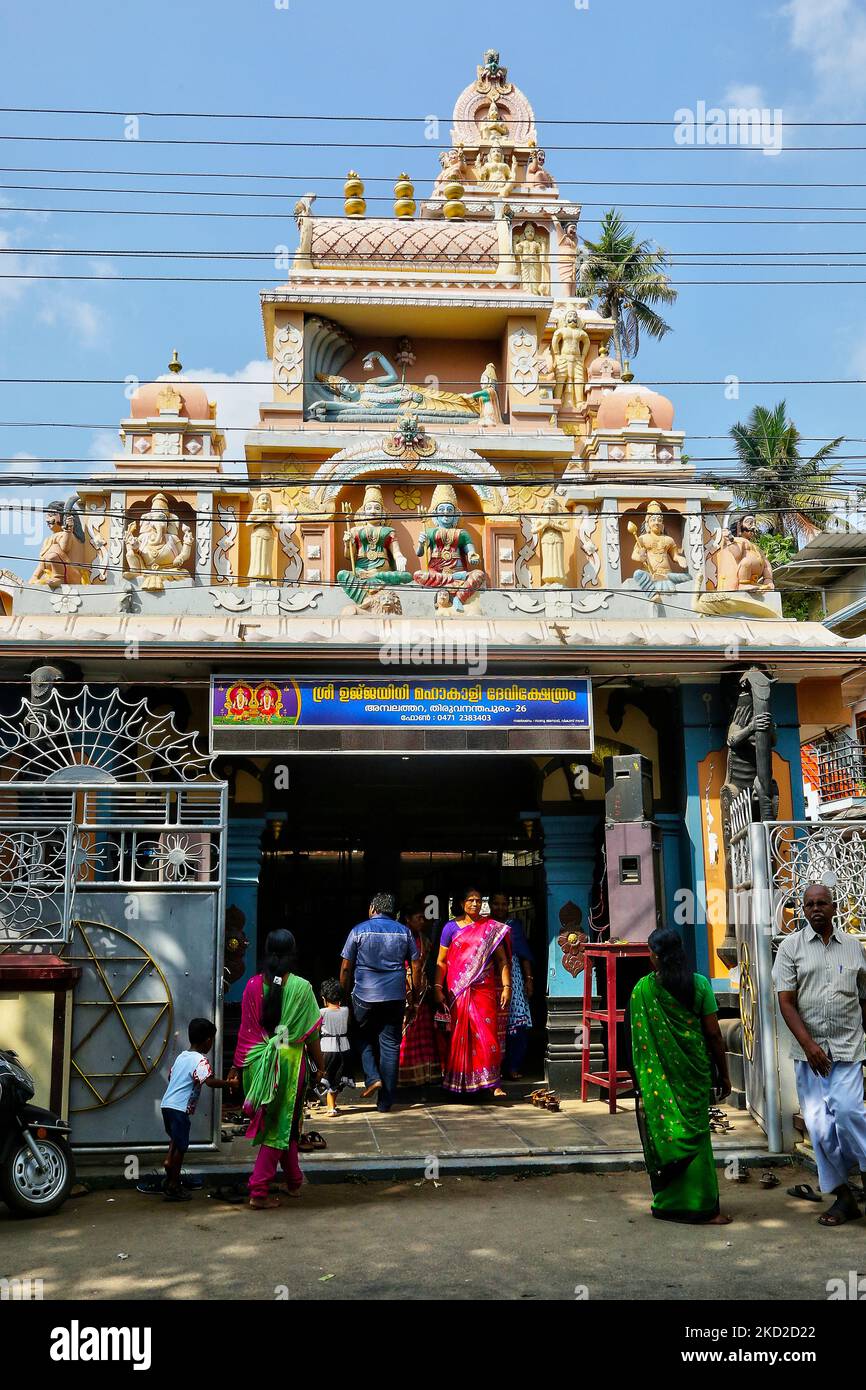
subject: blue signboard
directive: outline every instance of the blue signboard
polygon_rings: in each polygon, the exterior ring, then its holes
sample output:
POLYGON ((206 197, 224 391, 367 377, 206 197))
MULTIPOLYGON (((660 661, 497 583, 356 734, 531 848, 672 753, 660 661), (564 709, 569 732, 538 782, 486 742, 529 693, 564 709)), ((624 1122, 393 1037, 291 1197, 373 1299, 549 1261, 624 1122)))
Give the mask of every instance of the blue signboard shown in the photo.
POLYGON ((211 717, 213 728, 394 729, 562 729, 591 732, 592 721, 589 679, 458 678, 454 679, 288 679, 282 676, 270 678, 213 679, 211 717))

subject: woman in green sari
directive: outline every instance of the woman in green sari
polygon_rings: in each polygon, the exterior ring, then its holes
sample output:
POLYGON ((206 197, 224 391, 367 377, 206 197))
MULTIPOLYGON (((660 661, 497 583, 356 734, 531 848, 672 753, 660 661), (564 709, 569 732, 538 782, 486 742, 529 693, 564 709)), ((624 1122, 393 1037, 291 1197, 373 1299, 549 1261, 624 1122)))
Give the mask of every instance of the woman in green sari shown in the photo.
POLYGON ((689 1223, 728 1224, 731 1218, 720 1213, 718 1184, 712 1150, 708 1111, 714 1095, 711 1058, 716 1072, 715 1097, 720 1100, 731 1092, 724 1043, 718 1025, 716 1004, 710 980, 690 970, 679 933, 665 926, 654 931, 648 941, 653 971, 638 982, 630 998, 630 1014, 633 1075, 635 1079, 638 1126, 654 1196, 651 1215, 660 1219, 689 1223))
POLYGON ((307 1053, 320 1075, 325 1073, 319 1038, 321 1012, 310 983, 294 974, 295 942, 291 931, 280 929, 269 933, 266 945, 267 956, 263 972, 253 977, 245 987, 242 1003, 241 1023, 234 1060, 235 1067, 242 1068, 245 1094, 244 1111, 252 1120, 246 1135, 260 1148, 249 1183, 251 1206, 256 1209, 271 1209, 280 1206, 279 1198, 270 1194, 270 1185, 281 1165, 285 1176, 287 1196, 299 1197, 303 1179, 298 1158, 298 1147, 307 1053))

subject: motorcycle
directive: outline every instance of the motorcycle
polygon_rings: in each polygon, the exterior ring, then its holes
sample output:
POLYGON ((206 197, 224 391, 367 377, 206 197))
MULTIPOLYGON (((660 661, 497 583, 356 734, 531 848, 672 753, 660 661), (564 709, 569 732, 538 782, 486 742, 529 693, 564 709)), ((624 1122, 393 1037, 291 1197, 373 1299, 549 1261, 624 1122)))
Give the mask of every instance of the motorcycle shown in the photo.
POLYGON ((50 1111, 29 1103, 35 1093, 35 1081, 14 1051, 0 1050, 0 1197, 15 1215, 40 1216, 56 1212, 69 1195, 75 1176, 74 1164, 68 1141, 69 1125, 50 1111))

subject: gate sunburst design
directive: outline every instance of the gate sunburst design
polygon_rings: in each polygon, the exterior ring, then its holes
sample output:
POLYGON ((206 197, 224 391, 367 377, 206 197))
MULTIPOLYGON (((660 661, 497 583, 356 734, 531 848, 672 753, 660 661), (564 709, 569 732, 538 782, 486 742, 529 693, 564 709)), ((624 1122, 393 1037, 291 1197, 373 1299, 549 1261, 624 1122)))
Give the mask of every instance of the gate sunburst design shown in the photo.
POLYGON ((91 781, 119 782, 172 779, 185 781, 212 780, 211 757, 198 749, 195 733, 182 733, 175 727, 173 713, 153 714, 144 698, 136 702, 126 701, 116 687, 106 693, 95 693, 86 685, 67 696, 55 688, 46 699, 36 703, 26 697, 13 715, 0 715, 0 780, 14 782, 67 782, 86 774, 91 781))
POLYGON ((76 1025, 84 1030, 73 1039, 71 1063, 73 1078, 79 1082, 90 1104, 70 1104, 70 1113, 77 1114, 107 1107, 128 1096, 156 1072, 170 1039, 173 1009, 169 986, 163 971, 144 945, 126 932, 102 922, 75 920, 72 939, 62 953, 66 959, 82 967, 83 975, 75 996, 76 1025), (112 1071, 92 1070, 86 1057, 95 1038, 95 1051, 106 1061, 112 1057, 112 1071), (120 965, 125 979, 113 985, 108 974, 120 965), (106 949, 106 936, 120 947, 116 954, 106 949), (145 998, 131 998, 146 983, 145 998))

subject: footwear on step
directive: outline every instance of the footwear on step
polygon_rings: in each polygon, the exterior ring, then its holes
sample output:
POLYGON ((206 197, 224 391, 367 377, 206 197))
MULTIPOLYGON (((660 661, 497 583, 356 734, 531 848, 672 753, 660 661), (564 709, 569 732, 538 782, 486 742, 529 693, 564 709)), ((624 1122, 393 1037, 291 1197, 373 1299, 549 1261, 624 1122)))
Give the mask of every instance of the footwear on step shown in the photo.
POLYGON ((249 1205, 252 1209, 259 1210, 272 1210, 280 1207, 280 1199, 276 1196, 268 1196, 264 1197, 250 1197, 249 1201, 249 1205))

